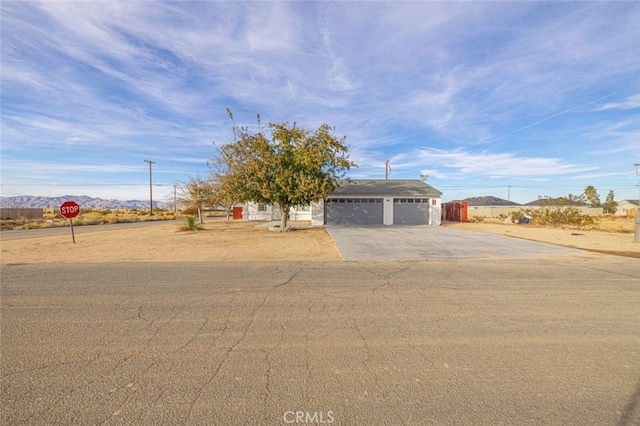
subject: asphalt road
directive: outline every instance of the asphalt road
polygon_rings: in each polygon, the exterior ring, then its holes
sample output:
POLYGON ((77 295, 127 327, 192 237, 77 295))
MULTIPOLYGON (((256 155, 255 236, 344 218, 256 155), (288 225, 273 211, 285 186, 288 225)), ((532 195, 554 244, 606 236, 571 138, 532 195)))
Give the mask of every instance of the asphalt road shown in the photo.
POLYGON ((485 424, 640 425, 640 265, 636 259, 605 256, 587 258, 462 260, 406 262, 99 264, 13 265, 1 267, 2 388, 0 425, 73 424, 200 425, 330 424, 363 425, 485 424))

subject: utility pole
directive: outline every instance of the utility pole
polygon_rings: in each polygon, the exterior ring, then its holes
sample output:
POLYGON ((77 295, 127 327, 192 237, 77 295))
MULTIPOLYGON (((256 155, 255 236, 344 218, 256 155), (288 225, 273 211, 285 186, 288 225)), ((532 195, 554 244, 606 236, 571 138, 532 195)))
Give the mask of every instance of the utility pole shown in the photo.
POLYGON ((388 180, 390 169, 389 160, 386 160, 385 165, 385 180, 388 180))
MULTIPOLYGON (((635 223, 635 237, 634 242, 636 243, 640 243, 640 180, 638 185, 639 191, 638 206, 638 210, 636 210, 635 223)), ((636 171, 636 176, 637 174, 640 178, 640 163, 635 163, 636 171)))
POLYGON ((178 185, 174 184, 174 216, 177 215, 177 191, 177 186, 178 185))
MULTIPOLYGON (((640 176, 640 163, 635 163, 634 165, 636 168, 636 175, 640 176)), ((638 204, 639 208, 638 211, 640 214, 640 179, 639 182, 639 186, 638 184, 639 190, 638 204)))
POLYGON ((152 187, 152 164, 155 164, 155 161, 145 160, 144 161, 149 163, 149 175, 150 195, 150 216, 153 216, 153 206, 152 187))

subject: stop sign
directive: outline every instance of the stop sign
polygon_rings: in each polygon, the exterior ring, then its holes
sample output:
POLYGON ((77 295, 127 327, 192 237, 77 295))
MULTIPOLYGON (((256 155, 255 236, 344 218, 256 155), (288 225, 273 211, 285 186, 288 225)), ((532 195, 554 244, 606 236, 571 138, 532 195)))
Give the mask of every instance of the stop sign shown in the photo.
POLYGON ((59 210, 61 215, 66 218, 70 219, 75 217, 79 214, 80 210, 79 206, 76 202, 72 201, 66 201, 60 206, 59 210))

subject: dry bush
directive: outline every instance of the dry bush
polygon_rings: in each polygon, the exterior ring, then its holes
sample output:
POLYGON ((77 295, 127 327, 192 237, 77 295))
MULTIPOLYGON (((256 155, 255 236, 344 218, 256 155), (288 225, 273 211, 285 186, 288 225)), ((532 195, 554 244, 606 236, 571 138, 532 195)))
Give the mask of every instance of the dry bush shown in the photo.
POLYGON ((473 216, 469 218, 468 217, 468 222, 471 223, 482 223, 485 221, 485 217, 481 216, 473 216))
POLYGON ((530 209, 521 209, 516 212, 512 212, 510 215, 511 220, 516 223, 521 219, 527 216, 531 218, 531 223, 535 225, 544 226, 574 226, 580 228, 593 228, 597 221, 596 217, 582 214, 577 208, 569 207, 566 208, 556 207, 550 208, 530 209))

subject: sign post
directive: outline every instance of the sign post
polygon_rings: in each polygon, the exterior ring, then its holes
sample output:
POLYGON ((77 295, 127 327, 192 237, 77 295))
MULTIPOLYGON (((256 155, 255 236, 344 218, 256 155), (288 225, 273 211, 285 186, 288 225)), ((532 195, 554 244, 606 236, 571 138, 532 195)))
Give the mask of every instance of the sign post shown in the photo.
POLYGON ((73 229, 73 223, 72 219, 76 217, 80 212, 80 207, 76 202, 72 201, 66 201, 59 207, 60 214, 64 217, 70 219, 70 225, 73 243, 75 244, 75 237, 73 229))

